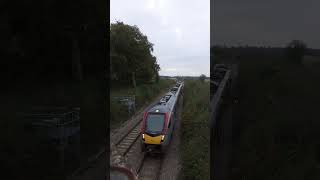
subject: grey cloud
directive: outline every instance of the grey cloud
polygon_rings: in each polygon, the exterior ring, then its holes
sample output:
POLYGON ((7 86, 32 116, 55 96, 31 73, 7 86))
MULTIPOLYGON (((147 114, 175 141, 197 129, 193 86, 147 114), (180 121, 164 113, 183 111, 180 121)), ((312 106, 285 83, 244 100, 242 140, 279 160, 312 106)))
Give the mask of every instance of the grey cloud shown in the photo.
POLYGON ((213 26, 211 37, 212 42, 216 44, 226 42, 230 44, 235 44, 241 40, 248 44, 255 44, 262 42, 267 45, 284 45, 293 39, 300 39, 305 41, 309 47, 320 48, 320 39, 318 33, 320 30, 320 22, 318 19, 320 15, 320 11, 318 9, 320 6, 320 1, 311 0, 299 1, 284 0, 280 1, 273 0, 263 1, 243 0, 245 1, 229 0, 215 0, 211 7, 214 12, 212 20, 213 26))
MULTIPOLYGON (((210 59, 210 17, 209 0, 200 0, 196 1, 192 0, 154 0, 155 9, 146 9, 146 2, 149 2, 153 0, 138 0, 134 1, 130 0, 111 0, 111 11, 110 15, 112 23, 116 19, 117 19, 131 25, 137 25, 142 32, 147 35, 149 39, 154 45, 154 54, 157 58, 159 64, 162 69, 168 68, 175 69, 188 69, 191 71, 181 71, 182 75, 204 74, 209 75, 210 59), (176 28, 180 29, 181 37, 175 32, 176 28), (160 5, 161 1, 163 4, 163 9, 161 9, 160 5), (164 18, 167 22, 167 24, 163 23, 164 18)), ((169 72, 160 71, 160 75, 168 75, 169 72)), ((173 75, 178 72, 170 71, 171 75, 173 75)))

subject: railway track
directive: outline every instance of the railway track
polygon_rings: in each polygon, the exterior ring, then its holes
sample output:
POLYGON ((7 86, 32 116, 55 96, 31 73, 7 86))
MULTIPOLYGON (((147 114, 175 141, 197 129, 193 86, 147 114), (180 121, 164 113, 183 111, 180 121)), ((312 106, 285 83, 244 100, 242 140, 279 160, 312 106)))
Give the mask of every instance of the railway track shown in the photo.
POLYGON ((155 101, 145 107, 140 109, 130 120, 125 123, 120 127, 116 129, 114 129, 110 135, 110 148, 111 152, 110 163, 116 165, 116 166, 122 164, 129 168, 136 173, 143 163, 144 157, 145 154, 141 152, 141 147, 139 141, 139 136, 141 139, 140 130, 142 124, 143 112, 154 106, 165 93, 161 93, 156 99, 155 101))
POLYGON ((146 108, 138 112, 136 116, 132 120, 131 122, 128 122, 128 124, 123 126, 123 128, 112 134, 111 141, 113 142, 115 149, 117 153, 115 153, 125 159, 125 164, 126 164, 135 171, 138 175, 138 180, 158 180, 160 176, 161 171, 161 167, 163 159, 163 156, 153 156, 152 154, 148 154, 141 152, 141 148, 139 138, 141 138, 140 130, 142 123, 143 112, 151 108, 157 103, 159 99, 151 104, 146 108))
MULTIPOLYGON (((151 154, 145 154, 140 167, 139 167, 137 173, 138 171, 139 180, 159 180, 164 178, 165 176, 166 178, 171 177, 168 179, 174 179, 178 176, 174 172, 176 167, 170 169, 174 171, 172 171, 164 172, 162 168, 163 162, 164 160, 168 161, 168 154, 166 153, 170 153, 169 149, 168 149, 165 154, 161 154, 161 155, 157 154, 153 155, 151 154)), ((179 100, 179 106, 178 111, 179 117, 181 117, 182 105, 183 100, 183 96, 181 96, 179 100)), ((170 161, 171 165, 175 166, 175 161, 170 161)), ((171 147, 173 142, 170 142, 171 147)), ((181 121, 181 118, 178 119, 181 121)), ((170 140, 173 141, 173 140, 174 139, 170 140)))
POLYGON ((163 158, 162 156, 157 156, 145 155, 145 156, 142 163, 141 162, 141 166, 138 171, 139 176, 139 180, 158 180, 160 175, 162 162, 163 158))
POLYGON ((142 122, 142 118, 127 134, 116 143, 116 147, 121 156, 126 156, 127 154, 140 136, 140 129, 142 122))
POLYGON ((139 126, 142 120, 143 116, 143 112, 155 105, 158 101, 165 93, 161 93, 157 98, 154 99, 156 100, 147 106, 142 108, 129 120, 123 124, 120 128, 112 130, 112 131, 110 134, 110 143, 115 143, 113 144, 118 145, 125 137, 129 135, 132 130, 133 132, 134 127, 139 126))
MULTIPOLYGON (((141 137, 140 130, 142 123, 142 119, 141 119, 125 134, 124 134, 122 138, 117 141, 115 145, 119 155, 126 158, 127 160, 127 164, 128 164, 135 169, 139 177, 138 179, 141 180, 157 180, 159 176, 161 168, 162 158, 163 157, 158 156, 154 156, 141 152, 139 141, 138 141, 141 137)), ((153 105, 152 103, 151 108, 153 105)))

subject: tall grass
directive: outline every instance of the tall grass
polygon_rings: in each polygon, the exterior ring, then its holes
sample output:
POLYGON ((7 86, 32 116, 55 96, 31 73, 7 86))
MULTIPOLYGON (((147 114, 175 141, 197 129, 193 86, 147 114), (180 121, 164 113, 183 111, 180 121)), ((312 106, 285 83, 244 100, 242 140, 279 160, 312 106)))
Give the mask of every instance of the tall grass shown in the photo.
POLYGON ((118 126, 122 123, 126 121, 132 115, 128 113, 128 111, 127 107, 120 104, 119 103, 112 100, 112 97, 116 96, 120 96, 135 95, 136 105, 136 109, 137 111, 143 106, 149 103, 163 91, 168 89, 170 86, 174 84, 174 81, 170 80, 161 79, 158 83, 148 84, 142 84, 137 86, 136 89, 126 87, 114 89, 111 89, 110 96, 110 125, 111 129, 112 129, 118 126))
POLYGON ((209 157, 210 139, 210 134, 208 120, 209 122, 209 102, 210 104, 209 96, 210 90, 209 83, 198 80, 188 80, 185 82, 184 93, 184 97, 181 126, 181 144, 182 166, 182 170, 179 178, 182 180, 196 179, 202 180, 209 179, 210 169, 209 157))
POLYGON ((235 149, 233 166, 237 168, 239 173, 235 173, 232 179, 242 179, 242 177, 249 179, 320 179, 320 174, 317 169, 320 163, 320 144, 318 138, 320 135, 319 131, 320 125, 318 112, 320 105, 320 84, 315 82, 320 82, 320 69, 313 71, 302 65, 294 65, 281 60, 269 59, 261 60, 258 56, 251 58, 245 58, 240 62, 239 87, 239 115, 237 121, 240 121, 240 132, 238 140, 233 149, 235 149))

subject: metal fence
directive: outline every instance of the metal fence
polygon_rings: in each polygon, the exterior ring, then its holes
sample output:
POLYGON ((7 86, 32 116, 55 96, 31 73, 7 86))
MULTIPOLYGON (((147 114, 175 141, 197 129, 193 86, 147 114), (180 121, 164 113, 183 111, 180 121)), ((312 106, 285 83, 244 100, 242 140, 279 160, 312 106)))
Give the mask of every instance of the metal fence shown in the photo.
POLYGON ((68 155, 75 156, 79 159, 80 151, 80 108, 72 108, 74 109, 64 110, 48 109, 45 111, 41 111, 30 113, 24 113, 24 118, 27 124, 27 126, 32 128, 32 131, 30 131, 34 136, 34 137, 40 141, 40 143, 44 143, 55 149, 59 152, 60 166, 61 169, 64 169, 67 157, 65 156, 68 155), (67 154, 64 152, 73 152, 72 154, 68 153, 67 154))
POLYGON ((113 100, 118 102, 123 105, 127 106, 128 110, 129 115, 130 114, 135 112, 136 110, 136 105, 135 96, 116 96, 112 98, 113 100))

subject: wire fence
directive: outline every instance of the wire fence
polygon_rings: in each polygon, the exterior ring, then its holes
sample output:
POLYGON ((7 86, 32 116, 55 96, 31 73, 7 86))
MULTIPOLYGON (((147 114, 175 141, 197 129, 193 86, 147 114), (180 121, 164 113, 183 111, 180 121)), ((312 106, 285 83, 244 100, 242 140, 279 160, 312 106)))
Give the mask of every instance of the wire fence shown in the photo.
POLYGON ((113 100, 114 101, 115 101, 123 105, 127 106, 128 110, 128 113, 131 114, 135 112, 136 110, 136 100, 135 96, 116 96, 112 98, 113 100))

